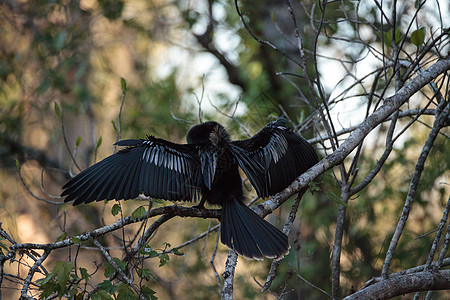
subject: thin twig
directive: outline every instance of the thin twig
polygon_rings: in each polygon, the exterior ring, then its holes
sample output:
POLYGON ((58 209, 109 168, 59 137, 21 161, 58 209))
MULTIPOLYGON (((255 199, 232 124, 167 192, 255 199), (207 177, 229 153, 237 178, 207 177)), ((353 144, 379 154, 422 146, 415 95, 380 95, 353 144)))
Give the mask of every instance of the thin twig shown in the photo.
POLYGON ((328 293, 324 290, 315 285, 309 281, 307 280, 299 274, 293 270, 293 271, 296 275, 298 277, 303 281, 315 289, 319 291, 325 295, 329 298, 331 299, 335 299, 328 293))
MULTIPOLYGON (((426 160, 440 129, 442 128, 444 120, 449 116, 450 104, 447 103, 446 108, 437 116, 432 129, 426 141, 419 157, 412 177, 402 213, 388 249, 382 270, 382 275, 384 278, 388 278, 389 269, 393 256, 394 252, 396 248, 412 207, 412 205, 415 195, 417 186, 419 182, 426 160)), ((441 110, 445 106, 446 102, 441 102, 438 106, 437 111, 441 110)))

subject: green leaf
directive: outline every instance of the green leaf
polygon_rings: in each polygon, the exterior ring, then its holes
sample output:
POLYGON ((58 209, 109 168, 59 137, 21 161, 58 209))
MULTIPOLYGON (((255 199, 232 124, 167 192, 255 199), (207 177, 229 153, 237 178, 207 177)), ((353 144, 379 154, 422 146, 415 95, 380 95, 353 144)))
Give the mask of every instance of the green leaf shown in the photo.
POLYGON ((55 276, 55 274, 53 273, 49 273, 47 276, 41 279, 37 279, 36 282, 37 283, 41 286, 46 284, 50 282, 55 276))
MULTIPOLYGON (((387 32, 383 32, 383 36, 384 42, 388 47, 392 47, 392 41, 391 30, 390 28, 387 32)), ((395 37, 394 35, 395 43, 398 44, 400 43, 402 39, 402 35, 400 30, 398 27, 395 32, 395 37)))
POLYGON ((59 118, 59 119, 63 119, 62 118, 61 110, 59 105, 55 100, 54 102, 54 108, 55 112, 59 118))
POLYGON ((422 0, 415 0, 414 6, 417 10, 419 8, 421 1, 422 0))
POLYGON ((114 120, 111 120, 111 122, 113 126, 113 128, 116 134, 118 133, 118 129, 116 125, 114 120))
POLYGON ((327 192, 327 195, 331 200, 340 205, 342 205, 346 207, 348 207, 348 204, 341 200, 340 197, 335 194, 331 192, 327 192))
POLYGON ((77 244, 81 244, 81 242, 82 242, 80 238, 76 237, 72 237, 71 239, 72 243, 77 244))
POLYGON ((131 219, 134 221, 136 221, 142 219, 146 214, 146 208, 145 210, 144 206, 140 206, 134 210, 131 215, 131 219))
POLYGON ((158 255, 160 260, 160 264, 159 267, 161 267, 165 265, 170 259, 169 255, 166 253, 162 253, 158 255))
POLYGON ((391 31, 390 28, 387 32, 383 32, 383 39, 386 46, 391 47, 392 47, 391 38, 391 31))
POLYGON ((155 278, 154 276, 148 268, 141 268, 143 269, 138 269, 137 272, 140 277, 144 279, 148 280, 150 277, 155 278))
POLYGON ((58 290, 58 295, 62 295, 66 292, 66 288, 69 280, 70 274, 73 268, 73 266, 71 262, 63 262, 60 261, 56 262, 55 266, 52 271, 52 273, 56 274, 56 279, 58 284, 60 288, 58 290))
POLYGON ((146 299, 155 300, 159 299, 155 296, 156 292, 153 290, 145 286, 142 286, 141 291, 143 295, 146 299))
POLYGON ((152 205, 153 204, 164 204, 165 202, 165 200, 156 198, 151 198, 152 205))
MULTIPOLYGON (((108 277, 112 275, 116 272, 116 269, 108 262, 106 265, 104 273, 105 277, 108 277)), ((124 271, 127 265, 127 262, 125 262, 116 257, 112 259, 114 260, 114 261, 121 270, 124 271)))
POLYGON ((52 294, 57 290, 57 286, 54 279, 56 275, 54 273, 50 273, 44 278, 36 280, 36 282, 39 286, 39 288, 42 292, 39 296, 40 300, 48 297, 52 294))
POLYGON ((125 94, 127 89, 127 85, 126 81, 122 76, 121 79, 121 87, 122 93, 124 93, 125 94))
POLYGON ((173 254, 180 256, 184 256, 185 254, 181 252, 180 252, 178 248, 173 248, 172 251, 173 254))
POLYGON ((21 166, 19 161, 17 160, 19 159, 15 159, 16 167, 19 172, 21 170, 21 166))
POLYGON ((55 39, 53 41, 54 46, 57 51, 62 50, 66 43, 67 36, 67 32, 63 31, 62 31, 60 32, 59 32, 55 39))
POLYGON ((91 275, 86 271, 88 270, 82 267, 80 267, 80 271, 82 279, 83 279, 87 282, 85 283, 88 283, 90 278, 91 278, 91 275))
POLYGON ((82 140, 81 136, 79 136, 76 141, 76 147, 78 148, 82 140))
POLYGON ((64 232, 60 234, 59 233, 58 237, 57 237, 55 242, 58 242, 66 239, 67 238, 67 234, 64 232))
POLYGON ((158 253, 154 250, 148 245, 144 245, 139 252, 140 254, 147 255, 151 258, 158 256, 158 253))
MULTIPOLYGON (((3 256, 4 254, 3 249, 4 250, 7 252, 9 251, 9 249, 5 244, 0 242, 0 252, 3 256), (2 248, 3 250, 1 250, 2 248)), ((5 240, 4 238, 0 238, 1 241, 5 240)))
POLYGON ((69 278, 70 272, 72 271, 73 267, 72 263, 70 261, 68 262, 57 261, 53 269, 53 273, 57 274, 57 278, 58 282, 67 282, 69 278))
POLYGON ((402 36, 401 32, 399 28, 397 28, 395 34, 395 40, 396 44, 399 44, 401 42, 402 38, 402 36))
POLYGON ((109 294, 106 290, 100 289, 90 297, 94 300, 113 300, 113 299, 110 293, 109 294))
POLYGON ((315 192, 319 192, 320 190, 320 188, 319 183, 315 182, 311 182, 307 185, 309 185, 309 189, 311 193, 315 192))
POLYGON ((412 43, 417 47, 419 48, 424 42, 425 36, 425 27, 422 27, 412 32, 411 37, 411 43, 412 43))
POLYGON ((101 146, 102 142, 102 137, 100 136, 98 140, 96 145, 96 149, 97 149, 101 146))
POLYGON ((118 285, 118 293, 117 298, 123 300, 136 300, 140 298, 132 291, 130 287, 122 282, 121 281, 118 285))
POLYGON ((116 204, 114 204, 111 210, 112 215, 115 216, 121 212, 121 208, 120 205, 116 204))
POLYGON ((125 261, 123 261, 118 258, 113 258, 113 259, 122 271, 124 271, 125 270, 128 263, 125 261))
POLYGON ((297 120, 298 124, 302 124, 305 120, 305 111, 303 110, 301 110, 300 115, 297 120))
MULTIPOLYGON (((106 292, 110 294, 114 294, 117 290, 117 286, 113 285, 110 280, 104 280, 104 281, 98 284, 99 290, 105 291, 106 292)), ((111 298, 106 298, 109 299, 111 298)))

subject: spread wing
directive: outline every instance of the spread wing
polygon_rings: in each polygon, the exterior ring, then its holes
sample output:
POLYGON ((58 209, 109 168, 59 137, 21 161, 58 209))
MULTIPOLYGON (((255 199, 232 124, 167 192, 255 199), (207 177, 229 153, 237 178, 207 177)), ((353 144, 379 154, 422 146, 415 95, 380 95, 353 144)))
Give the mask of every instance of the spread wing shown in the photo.
POLYGON ((281 118, 276 121, 270 123, 254 136, 249 139, 232 142, 232 149, 239 165, 246 175, 254 187, 259 196, 264 198, 277 193, 285 188, 292 183, 295 179, 312 166, 318 162, 318 158, 314 149, 309 143, 286 126, 286 120, 281 118))
POLYGON ((169 200, 193 201, 197 199, 203 185, 203 177, 201 173, 199 159, 195 146, 187 144, 177 144, 150 136, 146 139, 117 141, 116 145, 127 147, 86 169, 67 182, 63 187, 64 191, 60 196, 66 196, 65 203, 74 200, 74 205, 102 200, 121 199, 130 199, 135 198, 142 193, 148 196, 169 200))

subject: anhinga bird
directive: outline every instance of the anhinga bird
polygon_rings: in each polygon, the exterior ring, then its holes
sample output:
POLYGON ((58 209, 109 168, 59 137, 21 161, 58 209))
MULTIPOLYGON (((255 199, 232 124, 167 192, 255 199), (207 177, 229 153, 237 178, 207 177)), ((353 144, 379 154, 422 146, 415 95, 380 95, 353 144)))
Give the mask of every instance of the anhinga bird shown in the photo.
POLYGON ((117 199, 133 199, 142 193, 147 196, 169 200, 194 201, 201 195, 200 206, 206 201, 211 204, 222 206, 221 223, 221 242, 239 254, 251 259, 261 259, 265 257, 279 259, 289 251, 288 237, 254 212, 243 203, 244 198, 241 178, 238 167, 242 169, 260 197, 264 198, 273 195, 287 187, 295 179, 318 161, 315 150, 309 143, 286 126, 286 120, 282 118, 270 123, 254 136, 246 140, 232 141, 224 127, 216 122, 206 122, 192 127, 187 134, 187 144, 176 144, 150 135, 145 139, 120 140, 116 145, 126 147, 118 152, 91 166, 74 177, 65 184, 61 196, 66 196, 65 203, 74 200, 73 205, 95 201, 117 199))

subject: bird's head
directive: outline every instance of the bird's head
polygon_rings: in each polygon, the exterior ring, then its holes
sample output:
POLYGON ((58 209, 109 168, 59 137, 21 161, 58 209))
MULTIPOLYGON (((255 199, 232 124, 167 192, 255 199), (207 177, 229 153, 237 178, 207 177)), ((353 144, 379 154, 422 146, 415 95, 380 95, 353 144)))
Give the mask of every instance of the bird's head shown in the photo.
POLYGON ((195 126, 190 129, 187 135, 187 142, 190 144, 206 144, 211 143, 215 146, 219 145, 223 141, 229 141, 230 137, 228 133, 223 126, 218 123, 213 121, 209 121, 195 126))

